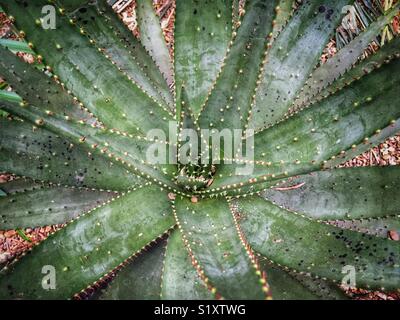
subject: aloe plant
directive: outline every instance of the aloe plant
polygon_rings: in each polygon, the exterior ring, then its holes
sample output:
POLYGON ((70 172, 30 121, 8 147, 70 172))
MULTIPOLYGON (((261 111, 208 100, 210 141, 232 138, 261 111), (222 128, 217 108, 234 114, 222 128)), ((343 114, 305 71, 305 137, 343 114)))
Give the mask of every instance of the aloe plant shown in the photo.
POLYGON ((352 271, 357 288, 394 291, 400 287, 400 244, 387 238, 387 232, 399 230, 400 167, 343 168, 339 165, 397 133, 400 125, 400 38, 395 37, 367 59, 359 59, 366 48, 400 11, 398 3, 387 10, 323 65, 318 60, 343 17, 342 8, 353 3, 348 0, 325 0, 305 1, 295 9, 291 0, 247 0, 243 9, 237 0, 176 0, 175 45, 172 60, 150 0, 136 0, 140 38, 135 38, 105 1, 59 0, 0 0, 0 4, 11 17, 40 63, 36 65, 26 64, 13 54, 16 47, 5 41, 0 49, 0 74, 15 92, 1 92, 0 145, 0 172, 13 173, 21 178, 0 186, 0 230, 60 224, 65 226, 1 269, 0 294, 1 299, 61 299, 94 297, 104 299, 348 299, 340 286, 348 271, 352 271), (188 163, 181 161, 183 129, 248 130, 242 138, 245 145, 249 134, 254 140, 254 159, 245 159, 236 153, 229 159, 226 144, 215 163, 202 162, 205 152, 188 163), (165 144, 169 156, 178 156, 179 163, 152 163, 147 156, 150 147, 165 144), (50 3, 56 8, 56 29, 44 29, 42 8, 50 3), (158 129, 169 132, 171 122, 176 132, 165 139, 147 137, 149 130, 158 129), (235 173, 246 164, 254 168, 246 175, 235 173), (51 269, 55 276, 53 285, 49 277, 51 269))

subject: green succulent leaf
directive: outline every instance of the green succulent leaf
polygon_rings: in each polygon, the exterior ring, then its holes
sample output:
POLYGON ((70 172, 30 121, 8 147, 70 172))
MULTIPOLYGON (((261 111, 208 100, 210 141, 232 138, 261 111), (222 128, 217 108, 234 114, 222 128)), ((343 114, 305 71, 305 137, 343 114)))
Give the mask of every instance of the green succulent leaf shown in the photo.
POLYGON ((264 299, 266 287, 262 283, 262 278, 257 273, 258 269, 254 265, 250 256, 241 240, 239 232, 235 225, 235 220, 230 210, 227 202, 210 199, 203 199, 198 203, 193 203, 187 199, 178 197, 175 201, 175 217, 183 237, 183 241, 190 254, 198 272, 203 275, 203 280, 208 279, 206 283, 210 290, 214 293, 228 299, 264 299))
POLYGON ((179 102, 177 105, 178 116, 179 120, 178 137, 178 161, 181 166, 185 164, 181 156, 187 157, 190 162, 188 165, 189 166, 199 163, 199 157, 201 157, 201 132, 197 121, 195 116, 192 111, 191 104, 188 96, 186 87, 182 86, 180 90, 180 95, 179 102), (194 143, 197 143, 197 149, 193 154, 191 149, 187 150, 187 146, 194 143), (196 133, 196 136, 193 136, 193 133, 196 133))
POLYGON ((307 275, 302 275, 298 273, 289 272, 293 278, 294 278, 310 291, 323 300, 350 300, 349 296, 336 284, 331 281, 322 279, 318 277, 314 278, 307 275))
POLYGON ((276 12, 276 16, 274 25, 273 30, 273 38, 276 38, 285 27, 289 20, 293 14, 296 5, 296 1, 294 0, 280 0, 277 7, 275 8, 276 12))
POLYGON ((197 121, 195 116, 193 113, 192 108, 192 104, 190 103, 190 99, 188 96, 187 90, 186 86, 182 86, 180 90, 179 101, 179 103, 177 103, 177 110, 179 113, 179 122, 180 128, 179 133, 182 133, 182 130, 187 129, 191 129, 195 130, 199 135, 200 133, 197 121))
POLYGON ((286 272, 276 267, 263 263, 263 269, 268 275, 268 282, 270 286, 273 296, 275 300, 318 300, 320 296, 318 296, 308 289, 286 272))
POLYGON ((255 143, 255 158, 261 160, 274 161, 277 157, 289 163, 298 160, 303 164, 314 160, 319 163, 352 148, 353 144, 357 145, 367 141, 363 139, 376 135, 377 131, 394 124, 391 120, 397 120, 399 116, 398 99, 395 99, 399 74, 400 60, 396 59, 365 77, 364 81, 356 82, 324 100, 317 103, 303 112, 256 136, 255 143), (270 146, 274 153, 268 152, 263 156, 265 149, 262 145, 266 140, 274 137, 276 142, 270 146), (279 139, 275 134, 287 132, 291 129, 290 133, 279 139), (277 151, 278 144, 282 147, 277 151))
MULTIPOLYGON (((302 91, 297 98, 293 107, 300 106, 320 91, 329 84, 330 84, 340 77, 357 62, 357 61, 368 46, 388 23, 390 23, 394 16, 399 15, 399 5, 395 5, 387 14, 383 15, 375 22, 370 25, 367 29, 354 39, 334 56, 315 70, 307 81, 302 91)), ((391 46, 385 49, 385 45, 382 50, 382 53, 387 52, 391 46)), ((369 58, 367 63, 361 63, 364 65, 369 65, 369 58)), ((378 56, 381 56, 381 50, 378 51, 378 56)), ((397 51, 399 51, 398 42, 397 40, 397 51)), ((348 72, 347 78, 350 76, 348 72)))
POLYGON ((1 184, 1 189, 5 192, 5 196, 9 195, 13 195, 19 193, 27 192, 28 191, 32 191, 43 186, 43 183, 32 180, 33 179, 19 177, 15 177, 15 179, 9 181, 1 184))
POLYGON ((248 183, 249 179, 257 179, 256 183, 274 179, 306 173, 318 170, 322 167, 330 168, 342 163, 381 142, 399 131, 400 103, 397 98, 400 64, 400 60, 396 59, 364 77, 362 81, 357 81, 333 95, 316 103, 309 108, 272 127, 268 130, 256 134, 254 141, 254 169, 251 175, 242 176, 235 174, 235 170, 241 163, 234 165, 222 165, 219 170, 219 175, 213 184, 214 189, 228 186, 233 188, 233 184, 248 183))
POLYGON ((164 76, 167 82, 171 87, 174 82, 173 67, 169 52, 163 33, 159 19, 156 14, 153 7, 153 2, 150 0, 137 0, 137 18, 140 34, 141 42, 155 62, 164 76))
POLYGON ((317 64, 323 50, 332 35, 334 29, 340 21, 342 8, 350 2, 349 0, 332 1, 328 0, 317 0, 304 3, 295 13, 273 44, 267 55, 260 86, 258 87, 249 127, 256 130, 274 123, 282 118, 293 100, 306 81, 309 74, 317 64))
POLYGON ((275 14, 275 8, 278 1, 254 0, 246 1, 246 13, 240 26, 237 30, 225 60, 225 64, 222 69, 218 77, 214 87, 207 99, 199 118, 200 128, 214 128, 220 130, 224 129, 228 123, 230 129, 240 129, 244 128, 246 123, 258 77, 259 72, 264 56, 266 50, 267 42, 266 38, 272 32, 272 24, 275 14))
POLYGON ((338 286, 329 281, 325 281, 321 279, 316 279, 306 275, 287 270, 282 266, 277 266, 269 262, 267 258, 261 257, 261 264, 268 276, 268 282, 275 300, 318 300, 322 299, 327 300, 344 300, 348 298, 338 286))
POLYGON ((57 3, 62 3, 62 7, 61 8, 68 11, 73 11, 79 9, 87 4, 90 0, 56 0, 57 3))
MULTIPOLYGON (((173 100, 167 84, 161 73, 138 39, 133 36, 132 32, 125 27, 117 15, 110 7, 105 0, 100 0, 94 5, 88 5, 73 13, 72 16, 79 26, 84 28, 89 38, 110 57, 113 62, 134 80, 136 84, 140 87, 151 97, 170 109, 173 109, 173 100)), ((63 0, 64 4, 70 1, 63 0)))
POLYGON ((209 292, 193 266, 190 258, 181 238, 179 231, 172 233, 169 238, 163 266, 162 276, 161 297, 166 300, 195 300, 212 299, 213 295, 209 292))
POLYGON ((18 27, 26 32, 26 37, 38 48, 51 68, 63 82, 89 110, 102 119, 105 125, 134 133, 142 133, 154 128, 159 128, 168 131, 168 120, 172 120, 172 116, 155 102, 144 92, 138 87, 108 59, 96 46, 91 44, 85 35, 85 31, 70 23, 67 17, 57 12, 55 29, 44 29, 35 23, 42 15, 41 10, 43 6, 47 4, 47 0, 39 0, 25 5, 16 1, 1 1, 0 3, 6 11, 16 17, 18 27))
POLYGON ((63 299, 70 298, 114 269, 127 259, 141 251, 146 245, 163 234, 174 225, 168 198, 157 186, 146 186, 128 193, 93 211, 82 216, 62 229, 34 248, 28 256, 14 264, 4 272, 0 280, 0 299, 63 299), (56 274, 56 289, 45 290, 43 284, 43 266, 52 266, 56 274))
POLYGON ((320 223, 313 220, 283 209, 257 196, 244 199, 239 199, 233 203, 241 216, 241 225, 250 243, 255 250, 266 256, 272 261, 296 270, 333 280, 340 283, 344 277, 343 271, 346 266, 354 269, 357 287, 377 289, 394 290, 400 285, 399 246, 398 242, 388 240, 352 231, 342 229, 329 225, 320 223))
POLYGON ((174 35, 176 44, 174 49, 176 86, 178 97, 180 88, 184 83, 193 112, 197 115, 200 111, 203 104, 216 79, 221 68, 232 33, 232 0, 203 1, 189 0, 178 0, 176 4, 176 17, 174 35))
POLYGON ((166 241, 161 241, 153 247, 145 251, 122 269, 117 274, 110 284, 98 294, 97 299, 104 300, 156 300, 160 299, 160 295, 162 276, 162 270, 166 252, 166 241))
POLYGON ((400 187, 400 166, 390 166, 381 168, 377 167, 350 168, 334 169, 326 171, 314 172, 309 174, 296 177, 278 188, 272 188, 261 193, 261 196, 289 210, 299 212, 315 219, 325 220, 346 219, 376 218, 388 216, 394 216, 400 213, 398 196, 396 192, 400 187))
POLYGON ((23 101, 21 97, 17 94, 14 92, 4 90, 0 90, 0 101, 4 101, 13 102, 21 103, 23 101))
POLYGON ((175 150, 174 145, 167 143, 165 137, 157 140, 149 139, 145 137, 132 135, 112 129, 108 130, 96 128, 82 124, 69 121, 66 123, 64 119, 52 113, 44 112, 33 106, 27 105, 22 106, 6 102, 0 102, 0 107, 8 112, 21 118, 30 121, 35 127, 39 126, 46 129, 51 132, 67 139, 69 143, 83 145, 86 150, 89 157, 94 154, 104 159, 107 156, 122 164, 127 170, 127 171, 151 180, 171 189, 175 190, 176 185, 171 182, 169 176, 174 176, 176 169, 175 164, 154 164, 155 160, 151 158, 156 151, 152 149, 162 150, 169 159, 169 154, 175 150))
MULTIPOLYGON (((117 194, 113 193, 79 188, 71 188, 46 185, 42 185, 39 187, 35 187, 28 191, 7 195, 0 199, 0 212, 2 213, 0 219, 0 228, 5 230, 60 224, 65 223, 77 217, 80 213, 85 212, 103 203, 117 194)), ((28 181, 27 186, 33 185, 28 181)), ((7 185, 2 185, 4 187, 7 189, 7 185)))
POLYGON ((72 186, 78 186, 111 190, 124 190, 141 183, 143 180, 132 174, 127 173, 126 169, 106 158, 88 154, 87 150, 81 145, 71 144, 71 142, 56 135, 40 127, 34 127, 30 123, 14 120, 0 119, 0 172, 11 172, 23 176, 28 176, 35 179, 72 186), (25 165, 29 160, 29 166, 25 165))
POLYGON ((15 92, 8 93, 10 98, 0 94, 0 100, 20 102, 28 102, 47 111, 55 113, 61 116, 68 117, 76 121, 83 121, 88 124, 99 125, 90 113, 82 109, 76 100, 70 95, 48 75, 29 64, 24 62, 18 57, 10 52, 7 48, 11 49, 6 46, 4 48, 0 46, 0 53, 2 58, 0 62, 0 73, 12 87, 15 92))
MULTIPOLYGON (((382 47, 376 52, 367 58, 360 61, 352 68, 334 81, 333 83, 329 85, 313 96, 308 98, 307 102, 312 103, 337 91, 342 89, 354 81, 359 79, 365 75, 371 73, 374 69, 379 68, 382 64, 390 62, 393 59, 400 56, 400 37, 396 37, 382 47)), ((294 110, 298 106, 301 99, 300 99, 295 102, 292 108, 294 110)))
POLYGON ((399 14, 399 4, 391 1, 337 0, 296 1, 292 0, 178 0, 161 3, 148 0, 130 2, 75 0, 0 0, 19 40, 0 39, 0 178, 0 191, 0 229, 14 229, 22 241, 34 242, 24 228, 57 224, 61 228, 11 262, 8 251, 0 254, 0 299, 66 299, 71 298, 116 299, 348 299, 347 286, 383 291, 400 289, 400 257, 399 166, 348 168, 347 161, 400 132, 400 103, 398 97, 400 78, 400 45, 393 17, 399 14), (123 7, 134 11, 138 38, 125 25, 123 7), (336 34, 337 53, 322 64, 320 55, 336 34), (35 63, 24 63, 20 52, 35 55, 35 63), (379 50, 370 56, 369 51, 372 42, 380 42, 379 50), (48 16, 42 7, 50 5, 55 11, 48 16), (55 29, 45 24, 55 17, 55 29))
POLYGON ((235 27, 236 27, 238 23, 239 23, 241 19, 240 9, 240 0, 232 0, 232 26, 235 27))
POLYGON ((305 287, 310 291, 323 300, 349 300, 350 298, 338 285, 333 283, 333 282, 328 280, 324 280, 320 278, 315 278, 298 274, 290 274, 301 283, 305 287))
POLYGON ((30 48, 26 42, 22 41, 13 40, 9 39, 0 39, 0 46, 6 47, 10 50, 14 52, 21 52, 25 53, 34 54, 34 51, 30 48))

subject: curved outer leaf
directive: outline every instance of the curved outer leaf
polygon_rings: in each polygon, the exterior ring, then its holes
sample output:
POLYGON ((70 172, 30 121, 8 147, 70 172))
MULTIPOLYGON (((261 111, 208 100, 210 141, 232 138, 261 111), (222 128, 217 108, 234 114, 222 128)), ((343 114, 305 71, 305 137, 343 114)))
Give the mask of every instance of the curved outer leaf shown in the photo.
POLYGON ((342 300, 347 298, 345 294, 340 290, 338 286, 326 281, 319 279, 314 279, 306 275, 303 275, 285 270, 268 262, 264 259, 262 257, 260 262, 263 269, 268 273, 268 282, 273 293, 274 300, 314 300, 325 299, 327 300, 338 299, 342 300))
POLYGON ((93 187, 108 190, 124 190, 142 182, 140 178, 128 173, 124 168, 103 157, 88 154, 87 150, 80 145, 72 144, 68 140, 61 138, 54 134, 39 127, 33 128, 29 123, 12 120, 0 119, 0 171, 13 173, 19 175, 71 186, 93 187))
POLYGON ((343 150, 349 149, 354 144, 362 142, 364 138, 372 136, 376 131, 389 125, 392 119, 399 119, 399 101, 395 97, 397 93, 400 79, 400 60, 397 59, 366 76, 361 82, 356 82, 326 99, 317 103, 309 109, 270 129, 257 135, 255 139, 255 158, 261 160, 268 159, 273 161, 279 156, 280 160, 293 161, 297 159, 303 163, 313 160, 319 161, 327 159, 343 150), (281 135, 283 131, 293 133, 285 137, 281 135), (272 151, 266 152, 265 143, 272 151), (279 143, 282 147, 277 151, 276 147, 279 143))
POLYGON ((12 229, 61 224, 71 220, 80 214, 97 206, 112 198, 115 194, 100 191, 52 186, 37 187, 33 190, 6 196, 0 198, 0 229, 12 229))
POLYGON ((184 84, 194 113, 198 114, 216 78, 221 67, 232 32, 232 0, 208 0, 204 1, 190 0, 178 0, 176 3, 176 17, 174 34, 175 42, 175 49, 174 54, 176 87, 179 91, 184 84))
POLYGON ((35 21, 42 16, 41 11, 42 7, 48 3, 46 0, 40 0, 22 4, 21 2, 0 0, 0 4, 4 7, 6 11, 16 17, 17 25, 26 32, 26 37, 36 46, 40 49, 47 62, 58 76, 64 81, 66 87, 73 91, 76 95, 85 105, 90 110, 103 121, 105 125, 134 133, 143 133, 154 128, 159 128, 168 132, 168 120, 173 118, 148 96, 112 64, 96 46, 91 44, 85 36, 79 33, 79 29, 68 21, 67 17, 57 14, 56 19, 56 29, 43 29, 40 25, 36 25, 35 21))
POLYGON ((397 192, 400 188, 400 166, 380 167, 347 168, 316 172, 291 179, 286 185, 280 185, 279 188, 289 187, 289 190, 285 190, 272 188, 261 193, 261 196, 292 211, 297 211, 316 219, 326 220, 345 219, 376 218, 400 214, 400 200, 397 192), (291 190, 290 185, 296 187, 291 190))
POLYGON ((274 300, 318 300, 319 296, 310 291, 299 282, 284 271, 276 267, 271 266, 265 263, 262 263, 263 270, 268 273, 268 282, 270 286, 271 290, 273 294, 274 300))
POLYGON ((124 196, 81 217, 56 233, 34 248, 30 254, 14 265, 0 279, 0 298, 41 299, 64 299, 69 298, 90 284, 102 277, 149 243, 172 227, 174 223, 170 210, 170 205, 166 194, 157 187, 147 186, 129 193, 124 196), (42 271, 43 266, 53 266, 56 273, 56 290, 45 290, 42 286, 43 275, 42 271))
POLYGON ((262 285, 263 278, 257 275, 258 267, 246 251, 244 239, 239 235, 235 225, 235 221, 226 202, 212 199, 204 199, 197 203, 192 203, 187 199, 177 198, 175 202, 174 214, 182 234, 184 243, 192 258, 192 262, 212 292, 225 298, 232 299, 263 299, 268 288, 262 285))
POLYGON ((395 16, 399 14, 399 3, 385 15, 381 16, 377 21, 368 26, 368 28, 353 40, 325 63, 319 67, 314 71, 301 92, 299 94, 299 98, 294 102, 294 107, 299 106, 307 102, 308 99, 320 91, 329 84, 333 82, 341 76, 356 63, 364 51, 382 30, 393 18, 395 16))
POLYGON ((211 299, 214 297, 207 289, 204 283, 200 278, 192 264, 187 251, 183 243, 179 232, 174 232, 169 238, 163 266, 162 278, 161 295, 162 299, 171 300, 200 300, 211 299))
POLYGON ((19 41, 15 40, 7 39, 0 38, 0 46, 6 47, 10 49, 13 52, 21 52, 30 54, 34 54, 34 52, 28 45, 25 41, 19 41))
POLYGON ((23 102, 22 98, 17 94, 14 92, 4 90, 0 90, 0 101, 15 102, 19 103, 23 102))
POLYGON ((107 156, 124 165, 129 172, 139 175, 158 184, 176 191, 177 186, 169 178, 175 175, 176 165, 165 163, 165 159, 169 159, 169 153, 174 152, 176 148, 169 144, 162 138, 157 141, 140 136, 137 136, 113 129, 107 130, 96 128, 71 121, 66 121, 57 115, 41 111, 36 107, 25 105, 25 109, 12 103, 2 102, 0 108, 12 114, 42 127, 51 132, 66 138, 71 144, 82 144, 87 151, 89 156, 94 154, 102 158, 107 156), (154 164, 154 147, 166 157, 160 164, 154 164))
MULTIPOLYGON (((83 121, 89 124, 98 125, 95 118, 88 112, 83 109, 73 97, 66 92, 63 88, 47 75, 33 66, 24 62, 18 57, 13 54, 7 49, 0 46, 1 61, 0 62, 0 74, 11 86, 16 93, 25 101, 29 101, 29 103, 65 117, 78 121, 83 121)), ((20 100, 16 102, 22 102, 20 100)))
POLYGON ((232 129, 242 129, 245 125, 252 102, 252 98, 256 85, 261 64, 264 58, 267 42, 266 38, 272 32, 272 23, 274 16, 274 9, 279 0, 248 0, 246 3, 246 13, 242 20, 241 25, 230 47, 223 67, 199 117, 199 121, 201 128, 214 128, 220 130, 224 129, 227 125, 232 129))
MULTIPOLYGON (((89 5, 75 12, 73 16, 79 25, 84 28, 87 33, 89 38, 95 41, 99 47, 103 49, 105 53, 111 57, 112 61, 127 74, 149 95, 160 103, 173 110, 173 100, 167 84, 159 70, 140 42, 122 22, 105 0, 98 1, 95 6, 89 5)), ((63 3, 67 3, 71 0, 62 0, 63 3)))
MULTIPOLYGON (((351 69, 346 73, 337 79, 330 85, 323 89, 314 96, 313 97, 309 97, 308 102, 313 103, 337 91, 343 89, 347 85, 356 80, 360 80, 363 76, 370 73, 374 71, 374 69, 378 68, 384 63, 386 63, 395 57, 400 57, 400 37, 396 37, 388 43, 381 47, 378 51, 371 55, 367 58, 359 62, 351 69)), ((299 104, 295 103, 292 108, 296 108, 299 104)))
POLYGON ((241 225, 250 243, 254 249, 275 262, 293 269, 313 274, 339 282, 343 280, 342 268, 346 266, 354 267, 357 287, 374 288, 382 288, 389 290, 398 288, 400 284, 400 268, 399 264, 400 252, 400 243, 359 233, 316 222, 310 219, 304 218, 300 215, 286 211, 259 197, 244 198, 234 202, 241 217, 241 225))
POLYGON ((274 123, 281 119, 306 81, 310 73, 317 64, 324 48, 340 20, 342 7, 348 4, 350 0, 316 0, 303 3, 274 43, 268 54, 262 77, 262 81, 257 90, 254 109, 253 109, 249 127, 256 130, 274 123))
POLYGON ((346 295, 344 291, 340 289, 338 285, 333 283, 333 282, 328 280, 324 280, 320 278, 314 278, 307 275, 303 275, 296 273, 290 272, 291 276, 301 283, 303 286, 316 295, 320 297, 320 299, 327 300, 349 300, 349 296, 346 295))
POLYGON ((98 299, 103 300, 156 300, 160 299, 160 295, 162 275, 163 262, 165 258, 166 242, 161 240, 160 242, 136 258, 128 265, 121 270, 107 287, 98 294, 98 299))
POLYGON ((249 178, 257 178, 257 183, 262 182, 264 177, 268 180, 272 179, 274 175, 278 177, 290 176, 318 170, 321 166, 329 168, 345 162, 348 157, 353 157, 399 131, 399 125, 396 120, 400 118, 400 102, 397 98, 400 78, 400 59, 396 59, 378 69, 363 78, 363 81, 357 81, 337 93, 301 112, 281 123, 255 135, 254 144, 254 156, 255 162, 253 174, 246 176, 235 175, 235 171, 238 165, 223 165, 219 169, 220 176, 215 179, 213 187, 218 188, 243 182, 248 182, 249 178))
POLYGON ((136 5, 137 18, 140 34, 140 38, 143 45, 148 51, 164 76, 169 86, 173 86, 174 82, 173 67, 172 63, 163 33, 159 19, 154 10, 152 0, 136 0, 136 5))

